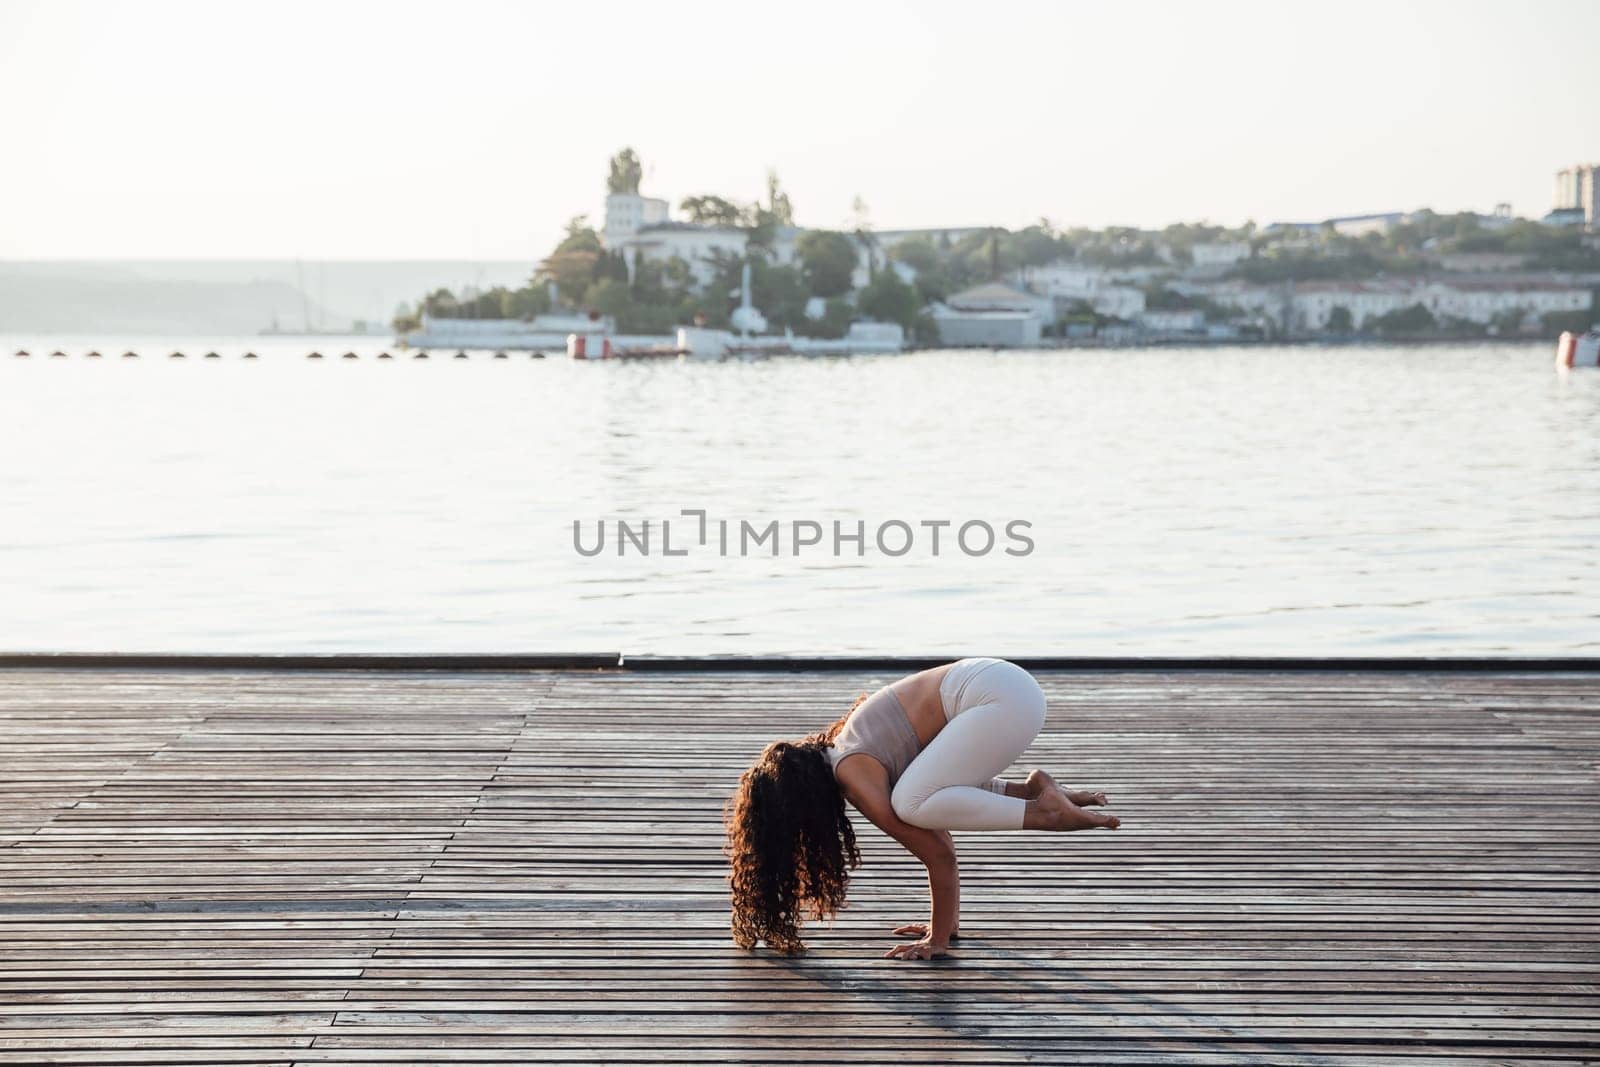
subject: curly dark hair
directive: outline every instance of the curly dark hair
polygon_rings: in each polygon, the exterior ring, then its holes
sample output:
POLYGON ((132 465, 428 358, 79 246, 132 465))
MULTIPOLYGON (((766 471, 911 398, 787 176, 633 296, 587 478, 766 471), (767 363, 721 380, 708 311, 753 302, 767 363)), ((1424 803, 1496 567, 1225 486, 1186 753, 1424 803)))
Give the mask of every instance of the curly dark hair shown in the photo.
MULTIPOLYGON (((747 950, 763 942, 781 953, 792 954, 805 949, 798 932, 803 919, 830 919, 843 907, 850 869, 860 866, 861 858, 843 797, 825 753, 849 712, 827 727, 798 741, 777 741, 769 744, 742 777, 725 810, 732 905, 733 941, 747 950)), ((851 707, 851 711, 867 697, 862 693, 851 707)))

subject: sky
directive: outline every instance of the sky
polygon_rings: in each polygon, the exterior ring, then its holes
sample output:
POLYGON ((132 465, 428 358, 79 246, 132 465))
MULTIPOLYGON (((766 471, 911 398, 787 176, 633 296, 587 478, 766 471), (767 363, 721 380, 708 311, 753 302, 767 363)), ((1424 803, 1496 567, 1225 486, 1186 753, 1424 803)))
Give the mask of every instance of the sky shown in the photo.
POLYGON ((1549 210, 1557 168, 1600 159, 1600 68, 1586 50, 1600 35, 1600 3, 1584 0, 1483 2, 1021 2, 591 3, 143 0, 139 3, 0 0, 0 258, 539 259, 574 215, 601 216, 608 157, 631 145, 646 162, 645 192, 673 201, 702 192, 753 200, 776 168, 803 226, 844 226, 859 196, 875 228, 1028 224, 1044 218, 1061 227, 1306 219, 1391 210, 1491 210, 1498 201, 1534 217, 1549 210))

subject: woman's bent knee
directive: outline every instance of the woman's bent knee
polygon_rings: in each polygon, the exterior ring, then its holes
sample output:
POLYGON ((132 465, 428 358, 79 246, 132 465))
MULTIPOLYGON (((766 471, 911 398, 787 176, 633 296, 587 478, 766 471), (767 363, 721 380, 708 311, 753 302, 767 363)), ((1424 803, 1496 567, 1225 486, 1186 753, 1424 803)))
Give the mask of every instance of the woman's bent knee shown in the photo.
POLYGON ((891 793, 891 806, 896 816, 906 823, 917 826, 923 825, 919 822, 920 811, 924 798, 902 789, 897 786, 891 793))
POLYGON ((1047 704, 1042 689, 1032 675, 1018 667, 1006 692, 1007 700, 1018 713, 1028 718, 1034 727, 1035 733, 1042 728, 1046 718, 1047 704))

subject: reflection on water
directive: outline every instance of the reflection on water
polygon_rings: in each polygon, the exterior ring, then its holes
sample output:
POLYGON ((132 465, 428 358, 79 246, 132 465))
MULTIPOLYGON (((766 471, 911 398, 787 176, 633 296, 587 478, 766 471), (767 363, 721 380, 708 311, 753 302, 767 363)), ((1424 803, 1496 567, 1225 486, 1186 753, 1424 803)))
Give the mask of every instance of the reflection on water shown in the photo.
POLYGON ((1182 349, 1045 353, 961 353, 727 364, 584 365, 561 359, 375 360, 375 342, 166 339, 133 344, 144 358, 121 360, 128 339, 5 339, 0 363, 0 649, 156 651, 419 650, 785 653, 1186 654, 1596 653, 1600 637, 1600 374, 1556 375, 1547 346, 1182 349), (781 555, 723 556, 698 544, 685 556, 578 555, 572 521, 669 519, 702 508, 710 518, 785 523, 781 555), (1030 522, 1031 555, 914 551, 893 559, 873 546, 871 531, 885 521, 1030 522), (868 527, 866 555, 790 547, 793 522, 868 527))

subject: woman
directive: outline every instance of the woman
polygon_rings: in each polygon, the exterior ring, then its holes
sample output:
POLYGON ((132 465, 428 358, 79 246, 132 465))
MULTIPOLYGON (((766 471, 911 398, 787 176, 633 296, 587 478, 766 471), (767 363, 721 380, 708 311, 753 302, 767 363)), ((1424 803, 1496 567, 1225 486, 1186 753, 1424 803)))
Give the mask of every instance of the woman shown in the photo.
POLYGON ((1033 770, 1022 783, 995 777, 1016 760, 1042 728, 1046 701, 1036 681, 1022 667, 988 657, 965 659, 910 675, 857 700, 848 713, 824 730, 796 742, 774 741, 743 776, 726 810, 735 943, 748 949, 763 941, 785 954, 803 949, 798 930, 803 918, 830 919, 843 905, 850 868, 860 865, 860 856, 845 801, 921 860, 928 869, 931 900, 930 921, 900 926, 893 933, 919 937, 886 952, 893 959, 927 959, 946 954, 958 928, 959 878, 951 830, 1072 830, 1119 827, 1117 817, 1084 810, 1107 802, 1103 792, 1066 792, 1043 770, 1033 770))

